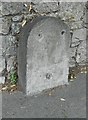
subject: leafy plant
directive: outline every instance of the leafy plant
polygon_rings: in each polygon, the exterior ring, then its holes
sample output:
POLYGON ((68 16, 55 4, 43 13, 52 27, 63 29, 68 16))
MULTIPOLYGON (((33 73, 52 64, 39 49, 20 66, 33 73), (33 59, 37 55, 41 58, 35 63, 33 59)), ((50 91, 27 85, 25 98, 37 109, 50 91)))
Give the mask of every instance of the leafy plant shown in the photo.
POLYGON ((12 84, 16 84, 17 82, 17 77, 15 72, 14 71, 10 71, 10 81, 12 84))

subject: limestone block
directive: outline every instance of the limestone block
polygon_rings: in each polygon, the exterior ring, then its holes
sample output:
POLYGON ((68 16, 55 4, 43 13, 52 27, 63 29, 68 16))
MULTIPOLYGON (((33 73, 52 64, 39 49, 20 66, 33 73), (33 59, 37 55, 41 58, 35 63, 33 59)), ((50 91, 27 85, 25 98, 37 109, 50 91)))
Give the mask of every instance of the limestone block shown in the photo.
POLYGON ((0 36, 0 55, 2 55, 2 36, 0 36))
POLYGON ((69 54, 70 38, 70 34, 69 29, 65 23, 59 19, 52 17, 38 17, 40 18, 36 18, 32 23, 27 23, 26 25, 21 32, 20 37, 18 53, 18 66, 19 81, 21 86, 23 90, 27 95, 31 94, 35 94, 40 92, 46 89, 52 88, 57 86, 60 85, 68 84, 68 77, 69 63, 68 65, 69 59, 69 54))
POLYGON ((16 46, 15 42, 16 44, 16 40, 15 36, 9 35, 5 36, 2 36, 2 53, 4 57, 6 55, 7 56, 11 55, 12 56, 16 55, 16 46))
POLYGON ((83 41, 78 48, 77 55, 77 62, 82 64, 83 62, 83 65, 86 61, 87 57, 87 48, 86 50, 87 46, 86 41, 83 41))
POLYGON ((22 2, 2 2, 2 7, 1 14, 4 15, 16 14, 21 12, 26 8, 24 7, 22 2))
POLYGON ((43 13, 49 13, 53 11, 58 11, 59 10, 58 3, 59 2, 40 2, 42 3, 38 3, 33 6, 33 8, 36 12, 43 13))
POLYGON ((74 42, 82 40, 84 40, 82 41, 86 40, 86 36, 87 32, 86 34, 86 28, 82 28, 84 29, 79 29, 74 31, 73 34, 72 42, 74 42))
POLYGON ((0 58, 0 73, 5 67, 5 60, 1 55, 0 58))
POLYGON ((1 18, 3 19, 2 22, 2 28, 1 33, 4 35, 8 35, 10 31, 11 21, 9 18, 1 18))
POLYGON ((2 28, 3 20, 4 19, 0 18, 0 33, 2 33, 2 28))
POLYGON ((5 76, 2 76, 2 72, 5 68, 5 62, 4 58, 0 55, 0 84, 5 82, 5 76))

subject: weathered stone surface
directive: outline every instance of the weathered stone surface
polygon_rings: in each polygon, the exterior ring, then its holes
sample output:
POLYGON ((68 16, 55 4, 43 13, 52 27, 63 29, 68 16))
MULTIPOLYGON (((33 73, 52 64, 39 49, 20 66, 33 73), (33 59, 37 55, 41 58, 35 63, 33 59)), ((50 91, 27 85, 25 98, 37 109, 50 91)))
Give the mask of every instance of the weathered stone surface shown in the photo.
POLYGON ((68 73, 69 65, 68 67, 69 55, 70 36, 70 34, 69 30, 67 26, 67 25, 63 23, 64 22, 59 19, 57 19, 53 17, 47 17, 41 18, 42 17, 38 18, 32 23, 28 23, 24 28, 22 32, 20 37, 19 48, 19 53, 18 57, 19 61, 18 60, 19 70, 19 77, 20 83, 26 94, 32 94, 37 93, 45 89, 51 88, 60 85, 67 84, 68 82, 68 73), (26 50, 27 48, 27 52, 26 54, 26 50))
POLYGON ((58 11, 59 9, 58 2, 44 2, 46 3, 42 2, 40 3, 38 3, 33 6, 33 8, 36 12, 43 13, 49 13, 54 11, 58 11))
POLYGON ((3 24, 3 18, 1 16, 0 20, 0 24, 3 24))
POLYGON ((20 29, 21 25, 16 23, 12 23, 11 27, 12 31, 11 30, 13 36, 14 35, 15 35, 20 32, 20 29))
POLYGON ((10 56, 8 55, 12 56, 16 55, 16 46, 10 46, 6 51, 6 56, 10 56))
POLYGON ((86 40, 82 42, 78 48, 77 55, 77 62, 82 64, 83 62, 83 65, 86 61, 87 56, 87 52, 86 45, 87 47, 86 43, 86 40))
POLYGON ((2 2, 0 2, 0 17, 2 17, 1 13, 2 9, 2 2))
POLYGON ((73 35, 72 42, 80 41, 81 40, 85 41, 86 39, 86 28, 82 29, 84 28, 76 30, 73 32, 73 35))
POLYGON ((13 61, 15 60, 15 56, 11 56, 13 57, 7 58, 7 68, 8 72, 13 69, 13 61))
POLYGON ((4 57, 6 55, 7 56, 11 55, 10 56, 16 55, 16 44, 15 46, 16 38, 14 36, 10 35, 6 36, 3 36, 2 39, 3 40, 2 45, 2 53, 4 57))
POLYGON ((5 60, 0 54, 0 84, 5 82, 5 76, 2 75, 2 72, 5 68, 5 60))
POLYGON ((23 18, 23 15, 17 15, 13 17, 12 18, 13 22, 21 22, 23 18))
MULTIPOLYGON (((59 18, 60 17, 70 28, 72 32, 73 30, 72 44, 71 44, 73 48, 71 48, 72 50, 70 54, 70 65, 74 66, 75 64, 74 58, 76 51, 76 46, 79 45, 77 52, 76 60, 79 64, 81 63, 85 63, 86 55, 88 59, 87 53, 87 49, 85 45, 85 40, 87 35, 86 32, 86 28, 88 28, 87 16, 88 12, 87 5, 85 6, 86 3, 84 2, 59 2, 59 4, 58 5, 58 0, 56 0, 52 2, 48 2, 46 1, 44 2, 40 0, 32 0, 29 2, 3 2, 1 3, 0 1, 0 35, 3 34, 3 38, 0 37, 0 55, 4 54, 3 55, 3 56, 8 58, 7 61, 8 70, 10 69, 10 60, 12 64, 13 60, 13 57, 16 56, 16 52, 15 41, 13 37, 17 37, 17 33, 19 33, 21 29, 20 30, 20 25, 21 25, 29 20, 34 20, 32 19, 36 17, 35 16, 43 15, 55 17, 59 18), (32 9, 30 13, 30 11, 31 7, 32 9), (83 42, 79 43, 83 40, 83 42), (10 36, 15 35, 12 37, 10 36), (32 6, 29 5, 31 4, 32 6), (14 42, 9 42, 12 41, 14 42), (2 41, 2 46, 1 44, 2 41), (22 17, 23 16, 25 17, 22 17)), ((11 64, 11 67, 13 66, 11 64)), ((88 62, 87 63, 88 65, 88 62)))
POLYGON ((2 36, 0 36, 0 55, 2 55, 2 36))
POLYGON ((59 16, 62 18, 64 18, 62 19, 69 22, 80 21, 83 16, 84 12, 84 10, 85 2, 71 2, 73 3, 69 2, 61 2, 60 5, 60 9, 59 16))
POLYGON ((10 31, 11 23, 11 21, 8 17, 7 19, 3 18, 2 19, 3 24, 2 22, 2 28, 0 33, 2 33, 4 35, 8 35, 10 31))
POLYGON ((23 11, 26 11, 26 9, 22 2, 3 2, 2 5, 2 9, 1 14, 4 15, 11 15, 15 14, 20 13, 23 11))
POLYGON ((0 73, 5 67, 5 60, 0 54, 0 73))
POLYGON ((70 53, 69 62, 69 66, 72 67, 74 66, 76 61, 75 59, 76 55, 75 57, 76 50, 75 46, 74 48, 70 48, 70 53))

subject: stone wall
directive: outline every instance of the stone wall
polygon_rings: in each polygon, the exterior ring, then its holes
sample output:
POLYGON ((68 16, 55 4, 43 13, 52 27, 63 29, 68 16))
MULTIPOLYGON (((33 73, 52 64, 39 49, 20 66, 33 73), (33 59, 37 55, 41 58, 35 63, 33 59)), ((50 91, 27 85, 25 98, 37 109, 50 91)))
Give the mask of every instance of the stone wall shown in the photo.
POLYGON ((86 53, 86 32, 87 28, 86 19, 86 15, 87 3, 83 2, 68 2, 61 3, 59 2, 52 2, 40 3, 36 2, 26 3, 11 2, 9 3, 4 2, 0 3, 0 82, 0 83, 2 82, 1 79, 2 78, 3 82, 6 77, 7 80, 7 78, 9 79, 10 72, 13 71, 17 72, 17 48, 19 44, 19 36, 21 29, 29 20, 31 21, 36 17, 41 15, 42 16, 53 16, 59 18, 60 18, 69 26, 71 34, 72 40, 71 38, 70 51, 70 66, 74 66, 78 64, 87 64, 86 53))

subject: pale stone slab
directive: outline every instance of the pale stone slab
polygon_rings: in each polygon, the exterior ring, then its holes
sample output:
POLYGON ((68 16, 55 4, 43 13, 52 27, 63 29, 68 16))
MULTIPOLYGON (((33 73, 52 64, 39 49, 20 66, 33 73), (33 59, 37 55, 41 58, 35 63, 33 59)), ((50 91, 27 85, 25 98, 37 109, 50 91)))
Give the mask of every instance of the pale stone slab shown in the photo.
POLYGON ((31 23, 29 23, 26 25, 21 33, 19 45, 19 51, 18 60, 19 70, 18 68, 19 75, 19 79, 21 86, 28 96, 30 94, 35 94, 40 92, 46 89, 52 88, 57 86, 60 85, 68 84, 68 79, 69 63, 68 65, 69 59, 69 52, 70 38, 70 34, 69 29, 66 24, 65 24, 59 19, 52 17, 42 17, 38 18, 37 18, 31 23))

